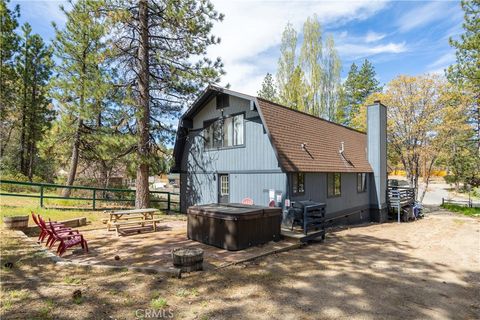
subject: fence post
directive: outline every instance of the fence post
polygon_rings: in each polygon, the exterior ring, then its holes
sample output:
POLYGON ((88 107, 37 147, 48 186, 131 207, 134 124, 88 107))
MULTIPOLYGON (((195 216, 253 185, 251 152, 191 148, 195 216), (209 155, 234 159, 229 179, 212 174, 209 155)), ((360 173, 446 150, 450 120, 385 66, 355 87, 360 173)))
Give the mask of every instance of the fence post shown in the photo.
POLYGON ((44 202, 43 204, 44 200, 43 198, 44 194, 44 189, 42 184, 40 187, 40 207, 43 208, 44 206, 44 202))
POLYGON ((92 205, 94 211, 96 208, 96 189, 93 189, 92 196, 92 205))
POLYGON ((167 194, 168 203, 167 201, 167 210, 170 211, 171 209, 171 195, 169 191, 167 194))
POLYGON ((444 204, 444 198, 442 196, 442 207, 444 204))

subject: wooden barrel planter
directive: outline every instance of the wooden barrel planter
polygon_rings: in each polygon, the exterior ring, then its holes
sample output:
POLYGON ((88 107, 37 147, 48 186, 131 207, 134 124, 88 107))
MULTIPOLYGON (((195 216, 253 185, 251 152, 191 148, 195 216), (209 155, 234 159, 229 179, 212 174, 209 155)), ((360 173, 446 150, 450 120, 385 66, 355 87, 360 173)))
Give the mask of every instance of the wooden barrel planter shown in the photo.
POLYGON ((3 222, 6 229, 17 230, 25 230, 28 226, 28 224, 29 216, 27 215, 23 216, 4 216, 3 218, 3 222))
POLYGON ((203 250, 199 248, 178 248, 172 250, 172 254, 173 264, 175 267, 180 268, 182 272, 187 272, 198 271, 203 269, 203 250))

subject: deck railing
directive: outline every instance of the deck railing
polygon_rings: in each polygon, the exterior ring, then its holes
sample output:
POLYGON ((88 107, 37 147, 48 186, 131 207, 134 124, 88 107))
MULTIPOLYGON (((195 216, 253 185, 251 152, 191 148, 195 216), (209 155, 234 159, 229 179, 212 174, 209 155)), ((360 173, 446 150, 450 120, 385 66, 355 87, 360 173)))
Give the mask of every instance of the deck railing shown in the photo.
MULTIPOLYGON (((98 202, 104 202, 134 204, 135 201, 134 196, 135 190, 130 189, 110 188, 102 188, 82 186, 71 186, 43 183, 23 182, 7 180, 0 180, 0 196, 7 196, 33 198, 39 198, 40 207, 44 207, 45 199, 66 200, 71 201, 73 200, 91 202, 91 206, 93 210, 98 210, 98 202), (76 191, 76 195, 67 197, 49 192, 56 189, 69 189, 76 191), (26 189, 31 192, 18 192, 17 189, 26 189)), ((160 209, 164 209, 170 211, 179 211, 179 194, 165 191, 150 191, 150 202, 153 204, 160 204, 160 209)))
POLYGON ((403 206, 411 204, 414 204, 415 200, 415 188, 409 187, 388 186, 387 191, 387 199, 389 203, 393 206, 397 206, 399 203, 402 207, 403 206))

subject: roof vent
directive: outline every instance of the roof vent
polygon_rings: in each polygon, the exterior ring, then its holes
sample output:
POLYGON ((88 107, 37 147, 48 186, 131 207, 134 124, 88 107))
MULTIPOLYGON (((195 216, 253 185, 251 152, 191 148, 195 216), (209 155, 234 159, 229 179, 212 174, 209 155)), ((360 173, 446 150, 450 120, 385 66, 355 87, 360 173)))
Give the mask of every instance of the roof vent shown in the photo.
POLYGON ((344 143, 342 140, 341 145, 339 152, 341 154, 343 154, 345 150, 344 147, 344 143))
POLYGON ((307 147, 307 144, 306 143, 302 143, 301 146, 302 150, 306 151, 307 147))

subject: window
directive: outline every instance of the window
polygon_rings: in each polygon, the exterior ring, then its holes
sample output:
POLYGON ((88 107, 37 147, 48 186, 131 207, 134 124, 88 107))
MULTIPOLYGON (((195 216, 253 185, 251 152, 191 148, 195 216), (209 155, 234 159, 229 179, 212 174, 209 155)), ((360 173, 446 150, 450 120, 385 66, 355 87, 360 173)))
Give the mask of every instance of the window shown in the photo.
POLYGON ((204 130, 205 145, 206 149, 209 149, 225 147, 239 146, 244 144, 244 114, 239 114, 234 116, 228 117, 210 122, 206 126, 204 130))
POLYGON ((296 173, 292 174, 292 193, 295 195, 304 194, 305 192, 305 174, 303 173, 296 173))
POLYGON ((221 196, 229 195, 229 179, 228 175, 220 175, 220 192, 221 196))
POLYGON ((328 173, 327 176, 327 196, 330 197, 336 197, 341 196, 341 174, 339 173, 328 173))
POLYGON ((357 192, 362 193, 360 192, 365 192, 367 187, 367 174, 365 173, 358 173, 357 176, 357 192))
POLYGON ((227 94, 220 94, 216 96, 216 108, 219 109, 227 108, 229 105, 229 95, 227 94))

